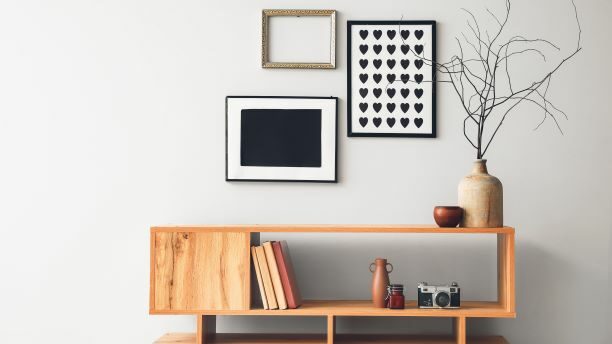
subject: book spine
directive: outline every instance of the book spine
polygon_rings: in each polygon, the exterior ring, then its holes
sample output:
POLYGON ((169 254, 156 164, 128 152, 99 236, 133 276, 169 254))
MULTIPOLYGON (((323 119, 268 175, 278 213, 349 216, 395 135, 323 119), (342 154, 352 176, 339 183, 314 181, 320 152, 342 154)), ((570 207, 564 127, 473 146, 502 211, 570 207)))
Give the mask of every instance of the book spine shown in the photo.
POLYGON ((258 263, 264 286, 264 290, 268 303, 269 309, 278 309, 278 304, 276 300, 274 289, 272 282, 271 277, 265 252, 262 246, 256 247, 256 251, 258 263))
POLYGON ((278 267, 275 256, 273 250, 271 242, 265 242, 263 245, 265 252, 269 270, 275 294, 279 309, 287 309, 287 303, 278 267))
POLYGON ((276 260, 278 267, 283 287, 287 301, 288 308, 293 309, 297 308, 291 284, 289 280, 288 270, 287 263, 284 258, 283 255, 280 242, 273 242, 273 249, 276 260))
POLYGON ((255 247, 254 245, 252 248, 251 246, 251 253, 253 261, 253 264, 256 275, 257 280, 261 299, 262 303, 263 309, 269 309, 269 308, 266 297, 263 283, 260 270, 255 247))
POLYGON ((274 242, 273 245, 274 251, 277 258, 277 262, 279 266, 279 270, 281 274, 281 278, 287 299, 288 307, 291 308, 298 308, 302 303, 301 295, 298 286, 292 261, 290 255, 288 246, 286 241, 281 241, 279 242, 274 242))

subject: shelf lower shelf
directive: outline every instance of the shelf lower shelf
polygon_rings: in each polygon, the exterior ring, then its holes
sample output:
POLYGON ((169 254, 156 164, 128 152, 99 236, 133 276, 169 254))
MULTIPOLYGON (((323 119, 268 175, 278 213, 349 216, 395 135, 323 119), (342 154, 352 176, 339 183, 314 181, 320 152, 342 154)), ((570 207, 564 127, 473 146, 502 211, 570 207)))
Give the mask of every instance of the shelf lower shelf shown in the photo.
POLYGON ((475 317, 498 318, 512 318, 516 317, 516 313, 507 310, 497 302, 473 301, 466 301, 462 302, 462 308, 458 309, 419 309, 416 305, 416 301, 408 301, 404 310, 392 310, 384 308, 377 308, 373 307, 371 301, 361 301, 315 300, 313 301, 304 301, 303 305, 297 309, 277 310, 252 309, 248 310, 207 310, 154 312, 152 314, 193 314, 216 315, 249 315, 272 316, 326 316, 330 315, 337 316, 396 316, 419 317, 475 317))
MULTIPOLYGON (((283 343, 302 344, 326 344, 327 340, 325 334, 216 334, 208 343, 221 344, 279 344, 283 343)), ((455 338, 450 336, 422 335, 345 335, 341 334, 334 337, 334 343, 349 344, 364 344, 369 343, 392 344, 456 344, 455 338)), ((196 335, 191 333, 174 333, 165 335, 154 344, 196 344, 196 335)), ((502 336, 483 336, 481 337, 467 337, 467 343, 472 344, 509 344, 502 336)))

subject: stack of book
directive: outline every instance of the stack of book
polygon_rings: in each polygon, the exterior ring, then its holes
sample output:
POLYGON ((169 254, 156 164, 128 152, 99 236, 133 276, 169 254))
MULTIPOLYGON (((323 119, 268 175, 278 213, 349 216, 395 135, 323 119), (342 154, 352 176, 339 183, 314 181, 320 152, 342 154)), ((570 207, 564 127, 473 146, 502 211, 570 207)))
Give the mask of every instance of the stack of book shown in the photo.
POLYGON ((262 246, 254 246, 251 248, 252 256, 260 293, 264 309, 294 309, 299 307, 302 303, 301 296, 297 285, 295 276, 286 241, 273 241, 271 242, 264 242, 262 246))

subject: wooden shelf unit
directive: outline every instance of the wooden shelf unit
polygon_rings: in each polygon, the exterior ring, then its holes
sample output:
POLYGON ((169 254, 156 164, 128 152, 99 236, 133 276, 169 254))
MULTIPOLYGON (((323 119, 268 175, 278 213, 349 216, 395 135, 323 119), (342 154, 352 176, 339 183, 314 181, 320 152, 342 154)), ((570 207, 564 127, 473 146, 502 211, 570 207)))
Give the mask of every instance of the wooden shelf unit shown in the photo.
POLYGON ((151 253, 150 314, 192 314, 197 316, 197 329, 195 334, 167 334, 155 343, 179 343, 200 344, 223 343, 229 344, 250 343, 372 343, 429 343, 433 344, 452 343, 502 344, 507 342, 503 337, 466 337, 466 318, 516 318, 515 303, 515 231, 512 227, 489 228, 440 228, 428 225, 199 225, 195 226, 163 226, 151 228, 151 253), (427 310, 417 308, 415 301, 407 301, 405 310, 392 310, 373 307, 370 301, 348 300, 307 300, 299 309, 277 310, 265 310, 252 305, 252 296, 257 288, 251 274, 250 246, 259 244, 259 234, 263 232, 324 233, 416 233, 439 234, 489 234, 497 236, 498 297, 496 302, 474 301, 462 301, 462 307, 458 309, 427 310), (407 336, 401 335, 385 336, 337 334, 335 328, 336 318, 353 316, 426 317, 445 317, 454 319, 454 336, 407 336), (325 317, 327 321, 326 333, 320 335, 292 334, 228 334, 216 333, 216 315, 285 316, 312 316, 325 317))

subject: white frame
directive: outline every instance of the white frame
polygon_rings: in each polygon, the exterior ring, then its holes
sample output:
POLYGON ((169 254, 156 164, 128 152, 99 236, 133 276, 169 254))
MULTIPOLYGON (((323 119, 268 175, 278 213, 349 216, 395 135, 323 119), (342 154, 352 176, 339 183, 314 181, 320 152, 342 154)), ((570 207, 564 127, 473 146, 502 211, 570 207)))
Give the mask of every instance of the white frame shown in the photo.
POLYGON ((226 101, 226 181, 289 181, 312 182, 337 182, 337 97, 269 97, 227 96, 226 101), (241 109, 322 109, 321 136, 321 168, 308 167, 280 167, 258 166, 240 166, 241 109))

